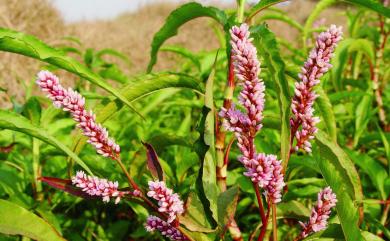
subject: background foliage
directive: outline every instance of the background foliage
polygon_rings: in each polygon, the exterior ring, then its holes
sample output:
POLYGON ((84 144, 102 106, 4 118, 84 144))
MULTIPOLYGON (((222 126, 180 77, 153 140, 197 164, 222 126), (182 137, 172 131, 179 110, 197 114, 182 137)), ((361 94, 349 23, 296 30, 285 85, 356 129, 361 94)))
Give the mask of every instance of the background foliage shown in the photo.
MULTIPOLYGON (((168 183, 187 203, 187 211, 182 220, 182 224, 195 240, 214 240, 223 230, 230 217, 234 215, 246 241, 260 221, 257 211, 255 194, 248 179, 242 175, 243 167, 235 160, 239 152, 234 144, 231 151, 227 179, 227 191, 221 192, 217 185, 215 169, 217 165, 214 131, 215 114, 223 104, 228 65, 228 30, 236 21, 236 10, 202 6, 197 3, 189 3, 175 9, 155 33, 151 43, 148 67, 135 74, 130 71, 137 61, 124 52, 109 48, 88 48, 76 37, 66 37, 63 44, 55 44, 9 28, 0 28, 0 50, 33 59, 38 68, 27 75, 32 79, 41 67, 60 73, 69 72, 74 81, 71 85, 87 98, 87 106, 95 110, 98 121, 103 123, 121 146, 123 161, 134 178, 143 187, 151 177, 146 167, 146 151, 141 141, 151 143, 158 154, 168 183), (170 38, 181 33, 181 26, 200 17, 205 17, 200 27, 215 35, 213 49, 193 51, 179 44, 167 44, 170 38), (154 65, 166 60, 173 55, 172 68, 154 65)), ((282 160, 286 156, 289 132, 290 96, 300 68, 313 44, 314 37, 326 27, 319 17, 323 11, 335 7, 343 11, 345 36, 336 51, 331 72, 322 78, 321 86, 317 90, 316 112, 321 120, 312 155, 292 155, 286 178, 288 190, 278 208, 279 236, 284 240, 292 240, 299 232, 297 221, 307 221, 318 191, 329 184, 337 195, 339 201, 329 229, 311 236, 306 240, 390 240, 389 222, 390 194, 390 130, 389 117, 390 109, 389 64, 390 56, 388 40, 390 10, 377 1, 348 0, 341 3, 331 0, 320 0, 305 21, 298 21, 272 5, 281 1, 263 0, 259 4, 246 8, 245 17, 253 26, 252 31, 262 64, 261 76, 267 88, 264 127, 255 141, 261 152, 276 153, 282 160), (280 22, 285 29, 297 32, 296 38, 284 37, 274 33, 271 23, 280 22)), ((24 85, 22 98, 14 98, 15 94, 3 85, 0 90, 8 104, 0 112, 0 240, 161 240, 160 236, 146 233, 143 226, 148 212, 141 206, 131 202, 102 205, 99 200, 85 200, 54 189, 40 182, 41 175, 67 179, 78 169, 83 169, 96 175, 126 183, 125 177, 115 163, 98 156, 74 127, 74 123, 67 114, 54 108, 46 98, 35 94, 36 87, 31 81, 24 85)), ((63 80, 70 74, 60 75, 63 80)), ((227 233, 224 239, 231 240, 227 233)))

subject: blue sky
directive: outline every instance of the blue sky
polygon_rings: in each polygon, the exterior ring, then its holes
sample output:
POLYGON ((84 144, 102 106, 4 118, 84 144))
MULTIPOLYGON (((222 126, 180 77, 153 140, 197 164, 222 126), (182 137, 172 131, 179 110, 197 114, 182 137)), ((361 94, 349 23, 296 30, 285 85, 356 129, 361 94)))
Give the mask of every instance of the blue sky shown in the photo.
MULTIPOLYGON (((108 19, 113 18, 119 14, 130 11, 136 11, 138 8, 153 2, 163 1, 176 2, 181 2, 181 0, 49 0, 54 3, 55 7, 60 10, 66 22, 73 22, 82 20, 108 19)), ((197 2, 204 3, 208 3, 212 1, 207 0, 198 0, 197 2)), ((219 0, 225 3, 233 2, 236 0, 219 0)))
MULTIPOLYGON (((76 22, 82 20, 110 19, 111 19, 125 12, 134 12, 139 8, 148 4, 152 4, 154 2, 187 2, 191 0, 49 0, 53 3, 56 8, 60 11, 63 17, 66 22, 76 22)), ((211 4, 216 2, 229 3, 235 3, 237 0, 192 0, 204 4, 211 4)), ((261 0, 246 0, 247 3, 255 3, 261 0)))

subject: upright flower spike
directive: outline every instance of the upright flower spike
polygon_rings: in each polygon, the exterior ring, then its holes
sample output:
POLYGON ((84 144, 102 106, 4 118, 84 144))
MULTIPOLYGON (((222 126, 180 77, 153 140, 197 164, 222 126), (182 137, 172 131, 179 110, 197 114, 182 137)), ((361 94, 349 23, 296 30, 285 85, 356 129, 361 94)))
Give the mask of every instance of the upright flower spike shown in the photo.
POLYGON ((145 229, 149 232, 153 232, 157 230, 164 236, 170 239, 175 241, 178 240, 188 240, 179 230, 173 227, 168 223, 155 216, 149 216, 145 225, 145 229))
POLYGON ((226 129, 234 132, 237 138, 239 147, 244 157, 249 160, 254 159, 256 155, 253 140, 256 134, 262 127, 261 122, 263 118, 262 112, 264 108, 264 93, 265 87, 263 82, 258 77, 260 70, 260 63, 257 57, 257 51, 250 37, 249 29, 247 24, 243 24, 239 27, 235 26, 230 30, 231 38, 232 54, 235 76, 241 81, 239 83, 242 87, 239 98, 241 105, 245 108, 246 112, 245 114, 236 109, 234 105, 228 110, 223 107, 219 115, 224 118, 224 126, 226 129))
POLYGON ((113 182, 106 179, 102 179, 95 177, 86 175, 83 171, 78 171, 74 177, 72 177, 72 181, 73 185, 82 189, 83 191, 92 196, 98 196, 102 197, 104 202, 109 202, 111 198, 115 198, 115 204, 119 203, 120 199, 129 192, 119 191, 118 188, 118 182, 113 182))
POLYGON ((282 189, 285 184, 283 180, 284 177, 282 172, 280 162, 275 155, 258 154, 255 149, 254 140, 255 136, 262 126, 263 113, 265 98, 264 94, 265 88, 264 83, 258 77, 260 70, 260 63, 257 57, 257 51, 250 36, 248 25, 242 24, 240 27, 234 26, 231 30, 232 57, 234 65, 234 71, 239 82, 242 87, 239 97, 239 101, 246 111, 245 115, 233 105, 229 110, 222 108, 220 116, 224 118, 224 127, 235 134, 238 142, 238 146, 242 154, 239 160, 247 170, 243 173, 260 187, 265 189, 266 194, 273 203, 280 202, 282 189))
POLYGON ((319 121, 319 118, 312 115, 314 111, 313 106, 314 102, 317 96, 312 88, 320 83, 319 78, 325 74, 332 66, 329 61, 333 55, 334 50, 337 44, 342 39, 342 32, 341 27, 336 27, 335 25, 331 25, 327 31, 321 33, 317 38, 315 47, 311 51, 307 60, 301 70, 301 73, 299 74, 300 82, 295 83, 295 94, 292 101, 292 111, 293 115, 290 121, 292 133, 296 138, 297 142, 295 147, 295 151, 302 149, 307 152, 311 152, 311 145, 310 140, 314 138, 314 135, 317 131, 316 125, 319 121))
POLYGON ((166 187, 165 183, 161 181, 149 181, 149 190, 150 190, 147 194, 147 196, 151 197, 159 202, 158 203, 159 208, 158 210, 159 212, 168 214, 168 218, 167 223, 171 223, 176 219, 178 215, 182 214, 184 212, 183 201, 181 201, 179 195, 175 193, 173 193, 173 190, 166 187))
POLYGON ((310 220, 306 223, 299 222, 303 229, 299 237, 297 238, 306 238, 309 234, 323 230, 327 227, 327 222, 331 213, 331 208, 335 207, 337 202, 336 195, 332 191, 331 187, 326 187, 318 193, 318 198, 317 203, 315 207, 313 207, 310 220))
POLYGON ((61 85, 57 76, 48 71, 42 71, 38 73, 36 82, 43 91, 48 93, 48 98, 50 98, 55 106, 71 113, 74 120, 79 123, 77 125, 83 132, 83 134, 89 138, 88 143, 92 144, 100 155, 114 159, 118 158, 120 153, 120 149, 119 145, 115 143, 113 139, 109 138, 107 130, 96 122, 96 117, 92 111, 87 111, 85 107, 85 98, 75 91, 70 88, 66 89, 61 85))
POLYGON ((260 63, 257 57, 257 50, 253 44, 250 35, 248 24, 243 24, 239 27, 235 26, 230 30, 231 35, 232 57, 234 65, 234 71, 237 78, 241 81, 240 84, 243 88, 240 93, 239 100, 242 105, 246 109, 248 117, 254 129, 254 133, 261 128, 261 122, 263 118, 262 111, 263 113, 265 99, 264 96, 265 87, 263 81, 257 77, 260 73, 260 63))

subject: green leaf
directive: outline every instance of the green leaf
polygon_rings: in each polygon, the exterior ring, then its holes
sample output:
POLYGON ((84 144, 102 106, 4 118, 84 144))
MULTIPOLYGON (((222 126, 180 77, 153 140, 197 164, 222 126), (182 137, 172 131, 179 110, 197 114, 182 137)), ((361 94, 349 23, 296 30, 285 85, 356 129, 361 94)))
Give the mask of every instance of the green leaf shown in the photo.
POLYGON ((315 7, 311 12, 305 23, 302 35, 303 45, 306 50, 306 43, 314 23, 315 19, 319 16, 321 12, 330 6, 336 3, 336 0, 322 0, 318 2, 315 7))
POLYGON ((246 21, 247 22, 258 13, 264 9, 265 9, 275 4, 286 1, 287 0, 261 0, 250 9, 246 21))
POLYGON ((33 125, 38 126, 40 125, 41 113, 42 112, 40 104, 37 98, 35 97, 31 97, 26 103, 23 110, 23 114, 30 120, 33 125))
POLYGON ((298 22, 293 19, 289 17, 284 13, 274 12, 270 13, 265 13, 261 15, 257 20, 256 18, 256 22, 261 23, 262 21, 269 20, 278 20, 286 23, 291 26, 295 28, 300 32, 304 31, 303 30, 303 27, 298 22))
POLYGON ((53 48, 33 36, 24 34, 10 29, 0 28, 0 50, 20 54, 43 61, 75 74, 106 90, 134 110, 134 109, 128 100, 120 93, 109 85, 98 75, 92 72, 85 66, 81 64, 58 49, 53 48))
POLYGON ((390 8, 384 6, 384 5, 377 2, 373 0, 342 0, 342 1, 354 4, 367 8, 376 12, 388 18, 390 18, 390 8))
POLYGON ((277 205, 277 217, 280 218, 289 218, 302 219, 300 220, 307 219, 310 215, 311 211, 303 204, 297 201, 293 200, 288 202, 283 202, 277 205))
POLYGON ((213 229, 211 229, 212 224, 210 224, 209 220, 208 220, 204 205, 199 197, 197 192, 195 188, 193 187, 188 198, 186 202, 186 211, 183 216, 180 217, 180 223, 184 225, 188 230, 195 232, 199 232, 210 233, 216 231, 213 229))
POLYGON ((218 53, 215 58, 214 66, 210 74, 206 83, 204 102, 204 112, 206 116, 203 133, 201 133, 201 138, 203 138, 204 143, 206 147, 206 150, 201 168, 202 168, 202 175, 198 178, 201 178, 204 192, 207 199, 208 199, 210 207, 214 220, 218 220, 218 210, 217 201, 219 193, 219 189, 217 185, 216 170, 217 162, 216 164, 215 147, 215 138, 214 134, 215 120, 215 112, 213 92, 214 81, 216 69, 216 65, 218 53))
POLYGON ((304 241, 318 241, 316 240, 323 241, 340 241, 345 240, 340 224, 330 224, 325 230, 315 233, 304 239, 304 241))
POLYGON ((343 72, 344 74, 344 69, 347 64, 348 58, 352 52, 362 52, 368 59, 373 64, 375 60, 375 55, 374 44, 370 41, 366 39, 360 39, 346 38, 341 41, 338 45, 335 51, 335 56, 332 60, 333 69, 332 70, 332 80, 334 85, 337 90, 341 90, 343 88, 342 77, 343 72))
POLYGON ((239 190, 240 189, 236 186, 230 188, 224 192, 221 193, 218 198, 218 225, 223 229, 225 225, 227 225, 229 221, 231 221, 234 216, 236 209, 238 198, 239 190))
POLYGON ((0 233, 12 235, 20 235, 25 236, 32 239, 40 241, 65 241, 65 239, 48 223, 33 213, 15 204, 5 200, 0 200, 0 233))
POLYGON ((15 113, 3 110, 0 110, 0 128, 13 130, 16 131, 21 132, 39 139, 61 150, 74 160, 90 174, 93 174, 88 167, 79 157, 60 141, 54 137, 50 135, 44 130, 36 126, 32 125, 30 121, 24 117, 15 113))
POLYGON ((374 185, 380 193, 382 199, 386 199, 388 194, 385 191, 385 181, 387 177, 388 179, 388 175, 384 167, 377 161, 376 161, 366 154, 354 152, 352 151, 347 151, 348 154, 351 158, 359 167, 362 170, 368 175, 374 185))
POLYGON ((362 234, 365 239, 365 240, 370 241, 383 241, 385 240, 379 237, 379 236, 374 234, 367 231, 362 231, 362 234))
POLYGON ((316 142, 319 148, 319 166, 322 174, 325 180, 335 193, 338 200, 336 207, 341 226, 346 240, 349 241, 364 240, 359 229, 359 208, 354 205, 355 201, 361 202, 363 199, 362 189, 360 183, 360 179, 352 161, 350 160, 348 156, 336 143, 332 142, 328 136, 320 130, 316 133, 316 142))
POLYGON ((175 10, 169 15, 164 24, 162 28, 154 35, 151 46, 151 52, 150 56, 151 58, 148 67, 148 72, 151 72, 153 67, 157 60, 157 54, 159 49, 165 41, 171 37, 176 35, 180 27, 187 22, 193 19, 200 17, 209 17, 217 21, 223 26, 227 23, 227 18, 224 12, 216 8, 212 7, 205 7, 198 3, 192 2, 183 5, 175 10))
MULTIPOLYGON (((170 88, 184 88, 191 89, 197 92, 203 93, 204 91, 200 84, 198 80, 188 75, 172 73, 167 72, 163 73, 143 75, 136 79, 130 82, 122 88, 121 93, 130 103, 138 99, 147 95, 163 89, 170 88)), ((111 117, 118 111, 123 107, 123 103, 117 100, 111 100, 111 101, 99 107, 99 108, 96 112, 97 123, 103 123, 111 117)), ((76 153, 80 152, 86 143, 86 138, 82 134, 78 134, 74 139, 72 146, 72 150, 76 153)))
POLYGON ((114 49, 107 48, 102 50, 101 50, 96 53, 96 57, 98 58, 102 58, 105 55, 113 56, 118 58, 122 60, 127 64, 130 65, 130 60, 127 55, 124 54, 114 49))
POLYGON ((390 145, 388 139, 384 133, 379 125, 377 123, 377 127, 378 131, 380 134, 383 144, 385 151, 386 156, 389 170, 389 175, 390 173, 390 145))
POLYGON ((369 88, 358 105, 357 106, 355 113, 355 127, 354 144, 353 142, 354 147, 356 147, 362 134, 366 131, 367 126, 371 116, 371 109, 373 98, 373 93, 371 89, 369 88))
POLYGON ((321 86, 318 86, 316 89, 317 94, 319 95, 316 101, 317 104, 319 108, 317 108, 321 114, 321 122, 325 125, 327 132, 329 136, 332 140, 333 142, 337 142, 337 132, 336 121, 335 116, 333 111, 333 107, 328 97, 325 92, 321 86))
POLYGON ((186 48, 177 46, 163 46, 162 48, 161 46, 161 51, 164 51, 176 53, 181 55, 186 58, 187 58, 193 62, 200 72, 201 70, 201 65, 198 57, 186 48))
POLYGON ((288 162, 286 162, 290 149, 289 143, 290 137, 290 122, 289 117, 291 104, 290 102, 291 98, 290 98, 288 82, 285 75, 285 64, 282 59, 280 53, 279 47, 276 40, 275 35, 264 25, 254 27, 251 31, 252 35, 253 36, 262 56, 264 57, 264 60, 267 66, 267 69, 271 75, 272 80, 277 84, 278 100, 280 112, 281 124, 281 138, 281 158, 284 164, 288 162))
POLYGON ((177 145, 187 147, 192 147, 193 143, 186 137, 177 136, 177 135, 168 134, 164 133, 165 134, 154 135, 156 136, 151 137, 148 141, 155 149, 158 153, 162 152, 166 147, 173 145, 177 145))

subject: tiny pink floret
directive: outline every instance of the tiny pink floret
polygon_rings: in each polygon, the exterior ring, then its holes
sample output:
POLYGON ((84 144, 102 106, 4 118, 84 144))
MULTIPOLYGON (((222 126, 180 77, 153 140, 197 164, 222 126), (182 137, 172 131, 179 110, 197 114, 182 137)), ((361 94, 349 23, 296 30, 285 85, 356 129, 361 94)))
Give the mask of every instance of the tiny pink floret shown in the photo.
POLYGON ((51 99, 57 108, 62 108, 63 110, 71 113, 73 119, 78 123, 77 126, 82 130, 84 135, 88 137, 88 143, 92 144, 96 149, 97 153, 105 157, 109 157, 114 159, 119 157, 120 151, 119 145, 115 143, 113 139, 109 138, 107 129, 96 123, 96 117, 92 111, 87 111, 85 107, 85 98, 81 96, 78 92, 71 89, 72 88, 66 89, 61 85, 57 76, 48 71, 39 71, 36 82, 43 91, 48 93, 47 97, 51 99))
POLYGON ((94 196, 101 196, 104 202, 109 202, 111 198, 115 198, 115 204, 119 203, 120 199, 129 192, 119 191, 118 188, 118 182, 113 182, 106 179, 100 179, 100 178, 87 175, 82 171, 78 171, 74 177, 72 177, 72 184, 80 188, 89 195, 94 196))
POLYGON ((165 183, 162 181, 149 181, 149 190, 147 196, 152 198, 158 201, 159 212, 168 214, 168 218, 167 222, 172 223, 176 219, 178 215, 182 214, 184 212, 183 201, 181 201, 179 195, 173 192, 173 190, 166 187, 165 183))

